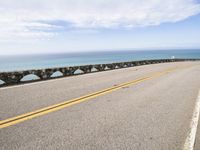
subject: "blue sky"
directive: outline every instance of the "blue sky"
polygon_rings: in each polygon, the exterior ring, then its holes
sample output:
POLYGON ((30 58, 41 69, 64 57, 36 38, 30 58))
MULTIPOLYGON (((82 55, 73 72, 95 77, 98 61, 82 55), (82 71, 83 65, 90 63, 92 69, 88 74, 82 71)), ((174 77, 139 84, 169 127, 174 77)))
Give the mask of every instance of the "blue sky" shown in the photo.
POLYGON ((0 55, 9 54, 21 54, 44 53, 72 52, 83 51, 137 49, 162 49, 185 48, 200 48, 200 2, 196 0, 125 0, 71 0, 28 0, 30 1, 23 0, 19 1, 15 0, 0 0, 0 55))

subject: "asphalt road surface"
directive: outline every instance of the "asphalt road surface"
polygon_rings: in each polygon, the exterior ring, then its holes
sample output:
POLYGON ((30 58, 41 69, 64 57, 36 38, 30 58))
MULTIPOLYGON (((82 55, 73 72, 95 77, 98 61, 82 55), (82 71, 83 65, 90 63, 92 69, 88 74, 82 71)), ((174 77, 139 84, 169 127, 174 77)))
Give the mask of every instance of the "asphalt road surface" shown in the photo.
MULTIPOLYGON (((191 123, 196 105, 200 88, 200 62, 178 62, 174 63, 167 63, 141 66, 82 75, 16 86, 0 88, 0 149, 3 150, 62 150, 143 150, 180 150, 184 149, 186 141, 191 130, 191 123)), ((194 150, 200 149, 200 125, 196 132, 194 150)))

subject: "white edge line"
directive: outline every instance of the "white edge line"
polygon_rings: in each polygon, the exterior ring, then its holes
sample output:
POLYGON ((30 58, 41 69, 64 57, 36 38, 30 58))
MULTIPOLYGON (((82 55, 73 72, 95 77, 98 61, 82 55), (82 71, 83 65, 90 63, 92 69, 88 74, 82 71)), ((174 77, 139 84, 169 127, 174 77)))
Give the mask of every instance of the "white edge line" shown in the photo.
POLYGON ((184 145, 183 150, 193 150, 194 148, 194 146, 196 135, 198 123, 200 110, 200 89, 197 97, 197 98, 195 107, 193 113, 192 119, 190 123, 190 130, 188 134, 184 145))
MULTIPOLYGON (((101 71, 99 72, 95 72, 78 75, 64 76, 63 76, 59 78, 60 77, 56 78, 53 78, 45 80, 41 80, 30 82, 25 83, 21 82, 22 83, 17 85, 13 85, 2 87, 0 87, 0 91, 3 90, 5 90, 15 88, 23 87, 28 86, 35 85, 43 83, 47 83, 52 82, 60 81, 75 77, 78 78, 76 77, 80 76, 78 77, 86 75, 91 75, 97 73, 102 73, 105 71, 101 71)), ((114 70, 109 70, 112 71, 116 71, 114 70)), ((123 69, 127 69, 129 68, 125 68, 123 69)))
MULTIPOLYGON (((52 78, 49 80, 40 80, 35 82, 33 81, 34 82, 23 83, 18 85, 14 85, 2 87, 0 87, 0 92, 1 90, 5 90, 9 89, 22 87, 27 86, 35 85, 43 83, 53 82, 61 80, 66 80, 66 78, 75 77, 77 76, 64 76, 66 77, 56 78, 52 78)), ((144 65, 132 67, 124 68, 121 69, 139 69, 143 67, 148 67, 154 65, 166 64, 168 65, 172 63, 157 63, 159 64, 144 65)), ((91 75, 97 73, 104 73, 107 71, 99 71, 101 72, 97 72, 82 74, 81 76, 87 75, 91 75)), ((109 70, 112 71, 116 71, 119 69, 115 69, 113 70, 109 70)), ((174 62, 177 63, 182 63, 180 62, 174 62)))
MULTIPOLYGON (((72 76, 74 75, 70 76, 65 76, 64 78, 64 76, 60 78, 52 78, 49 80, 40 80, 35 82, 33 81, 34 82, 22 83, 17 85, 13 85, 2 87, 0 87, 0 91, 3 90, 5 90, 15 88, 23 87, 28 86, 35 85, 43 83, 54 82, 59 81, 66 80, 66 78, 71 78, 69 77, 73 78, 71 77, 77 77, 76 75, 72 76)), ((140 67, 147 66, 149 65, 140 65, 142 66, 137 66, 133 67, 123 68, 124 69, 135 69, 133 70, 137 69, 140 69, 140 67)), ((104 73, 107 71, 98 71, 100 72, 96 72, 83 74, 81 76, 87 75, 91 75, 97 73, 104 73)), ((109 70, 112 71, 116 71, 119 69, 115 69, 113 70, 109 70)), ((153 65, 159 65, 157 64, 150 64, 153 65)), ((162 64, 164 64, 163 62, 162 64)), ((80 76, 79 74, 78 76, 80 76)))
MULTIPOLYGON (((65 80, 66 78, 67 77, 63 77, 59 78, 52 78, 48 80, 42 80, 30 82, 24 83, 22 83, 18 85, 13 85, 2 87, 1 86, 0 91, 3 90, 15 88, 27 86, 35 85, 43 83, 53 82, 61 80, 65 80)), ((73 77, 72 75, 71 77, 73 77)))

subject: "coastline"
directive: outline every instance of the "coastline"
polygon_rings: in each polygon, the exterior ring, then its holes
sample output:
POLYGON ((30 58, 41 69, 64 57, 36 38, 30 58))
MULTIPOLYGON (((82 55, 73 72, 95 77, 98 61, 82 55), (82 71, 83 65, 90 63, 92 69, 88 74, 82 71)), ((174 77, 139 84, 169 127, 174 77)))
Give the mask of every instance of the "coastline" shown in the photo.
POLYGON ((200 59, 157 59, 153 60, 144 60, 138 61, 122 62, 118 63, 102 64, 89 65, 81 66, 66 67, 54 68, 41 69, 33 70, 28 70, 9 72, 0 72, 0 79, 3 83, 0 83, 0 87, 3 86, 15 85, 20 84, 38 81, 47 80, 63 77, 90 73, 97 72, 119 69, 130 67, 145 65, 151 64, 164 63, 172 62, 189 61, 199 61, 200 59))

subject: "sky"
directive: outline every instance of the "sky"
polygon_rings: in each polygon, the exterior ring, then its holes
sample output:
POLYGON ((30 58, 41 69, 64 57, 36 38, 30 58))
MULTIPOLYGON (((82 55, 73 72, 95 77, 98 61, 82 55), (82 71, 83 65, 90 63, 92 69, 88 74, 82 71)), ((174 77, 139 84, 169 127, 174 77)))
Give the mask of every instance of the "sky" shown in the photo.
POLYGON ((148 49, 179 49, 200 48, 200 0, 0 0, 0 55, 30 54, 41 53, 77 52, 90 51, 122 50, 129 49, 137 50, 148 49))

